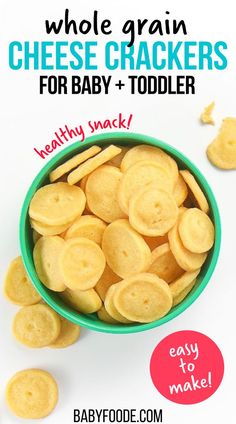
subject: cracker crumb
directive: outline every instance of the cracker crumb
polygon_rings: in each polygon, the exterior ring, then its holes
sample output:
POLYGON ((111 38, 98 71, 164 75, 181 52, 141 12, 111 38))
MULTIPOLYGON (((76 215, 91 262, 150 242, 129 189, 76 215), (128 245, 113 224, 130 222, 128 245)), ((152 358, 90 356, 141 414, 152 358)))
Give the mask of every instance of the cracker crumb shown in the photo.
POLYGON ((214 125, 215 123, 211 115, 212 115, 212 112, 215 106, 215 102, 213 100, 213 102, 209 104, 209 105, 205 107, 203 112, 202 112, 200 116, 200 120, 202 124, 207 124, 214 125))

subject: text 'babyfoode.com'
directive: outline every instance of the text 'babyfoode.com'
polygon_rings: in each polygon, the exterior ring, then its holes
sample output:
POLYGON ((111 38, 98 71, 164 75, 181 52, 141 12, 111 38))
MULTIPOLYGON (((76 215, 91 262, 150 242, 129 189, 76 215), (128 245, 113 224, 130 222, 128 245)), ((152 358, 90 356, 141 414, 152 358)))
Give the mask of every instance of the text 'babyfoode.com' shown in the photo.
POLYGON ((73 418, 73 423, 163 423, 163 416, 162 409, 98 409, 74 409, 73 418))

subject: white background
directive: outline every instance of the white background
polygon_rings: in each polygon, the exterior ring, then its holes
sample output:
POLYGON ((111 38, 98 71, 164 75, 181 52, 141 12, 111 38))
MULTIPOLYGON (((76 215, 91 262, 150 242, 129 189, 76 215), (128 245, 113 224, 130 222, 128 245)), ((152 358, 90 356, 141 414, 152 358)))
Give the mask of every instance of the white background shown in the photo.
MULTIPOLYGON (((1 223, 0 227, 1 263, 0 271, 2 281, 9 261, 19 253, 18 228, 20 210, 26 192, 32 180, 45 163, 33 152, 33 147, 42 147, 52 140, 54 131, 64 125, 86 125, 86 121, 116 117, 117 113, 133 114, 132 131, 147 134, 164 140, 185 153, 199 168, 207 178, 216 196, 221 213, 223 234, 221 254, 216 270, 209 284, 198 300, 180 316, 159 328, 144 333, 129 335, 117 335, 101 334, 83 329, 80 341, 68 349, 57 351, 48 349, 32 350, 18 344, 11 334, 11 322, 17 308, 7 303, 1 295, 0 318, 1 325, 0 338, 1 355, 0 368, 0 399, 1 405, 0 420, 1 424, 23 423, 9 413, 4 402, 4 387, 9 378, 18 370, 30 367, 40 367, 49 370, 59 382, 60 400, 55 412, 43 421, 49 424, 73 423, 73 408, 163 408, 164 424, 196 424, 210 422, 218 423, 234 421, 235 389, 235 245, 236 234, 235 225, 235 195, 236 171, 222 172, 212 167, 208 162, 205 155, 206 146, 215 137, 222 118, 236 115, 235 107, 236 79, 236 42, 234 2, 227 0, 223 2, 155 1, 138 2, 122 0, 116 1, 47 1, 33 2, 29 0, 13 1, 1 0, 0 7, 1 32, 0 43, 0 120, 1 223), (228 43, 228 68, 224 71, 206 71, 196 72, 196 96, 130 96, 127 91, 114 91, 110 96, 54 96, 38 94, 38 72, 10 71, 8 67, 8 43, 13 40, 48 40, 44 28, 44 20, 60 18, 65 7, 70 7, 72 18, 79 19, 90 17, 94 8, 98 9, 101 16, 113 20, 113 39, 119 40, 121 21, 131 18, 163 18, 165 9, 171 11, 171 16, 185 19, 188 31, 188 39, 214 41, 223 40, 228 43), (149 360, 154 347, 164 337, 175 331, 186 329, 197 330, 211 337, 221 349, 225 362, 225 374, 221 386, 211 398, 200 404, 188 406, 174 404, 162 397, 153 386, 149 374, 149 360), (214 99, 216 103, 214 114, 217 126, 201 126, 198 119, 201 110, 214 99)), ((145 38, 152 42, 156 40, 154 36, 145 38)), ((116 73, 116 77, 124 76, 125 72, 116 73)))

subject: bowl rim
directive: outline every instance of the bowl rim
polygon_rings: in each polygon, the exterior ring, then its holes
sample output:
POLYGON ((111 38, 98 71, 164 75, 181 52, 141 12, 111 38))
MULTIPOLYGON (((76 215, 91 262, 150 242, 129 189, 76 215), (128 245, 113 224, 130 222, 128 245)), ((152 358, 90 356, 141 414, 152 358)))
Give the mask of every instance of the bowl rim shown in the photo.
POLYGON ((219 211, 215 197, 207 181, 199 169, 181 152, 170 145, 154 137, 148 136, 143 134, 130 132, 107 132, 94 135, 87 138, 82 142, 81 141, 75 142, 62 150, 50 159, 42 168, 36 176, 28 189, 21 209, 19 230, 20 248, 23 262, 28 275, 34 286, 45 302, 59 314, 70 321, 74 323, 95 331, 118 334, 128 334, 145 331, 159 326, 175 318, 187 309, 199 296, 209 282, 215 268, 219 256, 221 241, 221 223, 219 211), (122 141, 127 142, 129 139, 134 141, 133 146, 137 141, 137 144, 145 144, 159 147, 185 164, 187 169, 196 177, 207 197, 211 208, 214 221, 215 231, 215 241, 212 256, 204 277, 192 295, 178 305, 166 315, 159 320, 148 323, 142 323, 126 325, 115 325, 96 320, 88 319, 86 315, 79 315, 78 311, 73 310, 69 311, 57 303, 51 296, 45 287, 38 278, 28 251, 26 242, 27 236, 26 225, 28 217, 28 210, 30 201, 33 195, 38 188, 40 182, 56 164, 68 155, 82 151, 89 146, 97 143, 102 144, 113 143, 122 145, 122 141))

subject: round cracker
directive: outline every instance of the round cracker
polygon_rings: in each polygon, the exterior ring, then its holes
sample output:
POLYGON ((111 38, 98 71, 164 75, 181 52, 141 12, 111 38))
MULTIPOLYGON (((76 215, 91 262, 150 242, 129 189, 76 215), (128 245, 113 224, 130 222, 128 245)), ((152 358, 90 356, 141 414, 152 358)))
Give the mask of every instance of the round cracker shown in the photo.
POLYGON ((142 272, 146 271, 149 267, 151 263, 151 252, 147 244, 144 240, 141 235, 136 232, 129 224, 128 220, 122 219, 109 224, 104 232, 102 244, 102 248, 108 264, 115 274, 123 278, 142 272))
POLYGON ((64 348, 69 346, 73 344, 79 339, 80 333, 80 327, 77 325, 69 321, 62 317, 60 317, 61 323, 61 329, 59 335, 55 341, 49 345, 49 347, 54 348, 64 348))
POLYGON ((116 283, 120 281, 120 277, 113 272, 111 268, 107 265, 106 266, 102 275, 97 283, 95 287, 95 289, 99 295, 103 302, 105 299, 105 298, 107 291, 111 285, 116 283))
POLYGON ((63 300, 73 308, 82 313, 92 313, 96 312, 100 309, 102 305, 102 301, 97 293, 94 289, 90 289, 82 291, 83 290, 73 290, 67 289, 60 295, 63 300))
POLYGON ((180 276, 184 272, 182 268, 177 263, 175 258, 170 249, 169 243, 165 243, 156 248, 152 252, 152 262, 148 272, 155 274, 169 284, 180 276))
POLYGON ((63 225, 59 225, 55 226, 51 225, 47 225, 38 221, 31 219, 30 222, 32 228, 41 236, 51 236, 58 235, 62 233, 67 230, 67 228, 72 224, 70 223, 63 225))
POLYGON ((143 190, 140 190, 130 198, 129 205, 129 220, 132 227, 142 234, 148 236, 163 236, 173 227, 177 220, 178 216, 178 208, 172 194, 156 188, 153 185, 143 190))
POLYGON ((50 373, 40 369, 27 369, 18 372, 11 378, 6 387, 6 399, 9 409, 18 417, 28 419, 39 419, 47 416, 52 412, 56 405, 58 400, 58 387, 56 382, 50 373))
POLYGON ((65 240, 67 240, 71 238, 79 237, 83 237, 93 241, 99 245, 101 245, 103 234, 105 230, 106 226, 105 222, 103 221, 99 218, 93 215, 84 215, 82 216, 76 220, 74 222, 71 226, 66 232, 64 236, 65 240))
POLYGON ((177 183, 178 175, 178 168, 176 163, 174 159, 172 158, 161 149, 153 146, 147 145, 138 145, 128 150, 121 163, 121 168, 122 172, 126 172, 128 168, 129 168, 136 163, 143 160, 147 160, 154 161, 158 163, 167 170, 169 177, 173 180, 173 184, 177 183))
POLYGON ((165 168, 158 163, 154 161, 140 161, 130 167, 123 175, 120 182, 118 189, 118 201, 121 208, 128 216, 129 212, 129 206, 130 198, 141 189, 144 189, 151 184, 155 185, 159 189, 163 189, 166 191, 172 192, 174 186, 171 178, 170 180, 168 173, 165 168))
POLYGON ((75 184, 79 181, 84 177, 89 174, 95 170, 100 166, 107 162, 116 156, 121 153, 121 149, 116 146, 112 145, 110 145, 105 149, 94 157, 88 160, 79 166, 73 171, 69 174, 67 180, 70 185, 75 184))
POLYGON ((195 253, 191 252, 185 248, 181 240, 178 229, 178 223, 169 231, 168 236, 170 248, 176 260, 180 267, 186 271, 192 271, 196 270, 202 266, 206 259, 207 255, 206 253, 195 253))
POLYGON ((116 219, 125 218, 126 214, 122 211, 117 200, 117 192, 118 188, 122 175, 119 169, 113 166, 103 165, 89 175, 86 185, 86 195, 89 208, 94 214, 102 219, 106 222, 110 223, 116 220, 116 219))
POLYGON ((62 253, 65 242, 61 237, 57 236, 45 236, 40 238, 37 242, 34 247, 33 254, 34 263, 37 274, 40 280, 45 286, 51 290, 58 292, 62 292, 66 288, 61 271, 59 266, 61 253, 62 253))
POLYGON ((29 211, 30 217, 35 220, 46 224, 47 225, 64 225, 71 222, 76 218, 81 215, 85 207, 86 198, 82 190, 76 186, 71 186, 66 183, 60 182, 57 183, 46 185, 37 190, 30 202, 29 211))
POLYGON ((187 295, 190 290, 188 292, 188 287, 193 287, 192 283, 196 281, 196 277, 197 277, 201 270, 202 269, 197 269, 197 270, 190 272, 186 272, 169 285, 173 298, 173 306, 181 302, 180 301, 187 295))
POLYGON ((115 290, 113 299, 114 305, 118 312, 130 320, 143 323, 147 323, 159 319, 168 313, 172 306, 172 297, 170 289, 167 283, 154 274, 148 273, 141 273, 129 278, 128 278, 117 284, 117 286, 115 290))
POLYGON ((13 333, 17 340, 21 343, 29 347, 38 348, 47 346, 55 341, 59 335, 61 326, 60 318, 50 307, 45 304, 36 304, 38 305, 27 306, 20 309, 15 316, 13 322, 13 333))
POLYGON ((106 262, 104 254, 100 247, 93 241, 82 237, 66 240, 60 258, 60 269, 63 276, 66 286, 73 290, 79 289, 80 290, 87 290, 94 287, 104 271, 106 262))
POLYGON ((120 314, 114 304, 114 294, 119 283, 112 285, 108 290, 106 294, 104 305, 107 312, 111 317, 120 323, 127 324, 131 323, 132 321, 123 316, 121 313, 120 314))
POLYGON ((195 202, 197 205, 203 212, 208 213, 209 211, 209 205, 207 200, 203 192, 193 175, 187 170, 181 170, 180 173, 183 178, 189 189, 190 190, 195 202))
POLYGON ((185 299, 192 289, 196 283, 196 279, 194 279, 188 286, 177 295, 173 298, 173 307, 179 304, 185 299))
POLYGON ((49 176, 50 182, 53 182, 57 180, 61 177, 69 172, 83 162, 92 157, 101 151, 101 147, 95 145, 78 154, 74 156, 70 159, 62 164, 52 171, 49 176))
POLYGON ((181 240, 185 248, 192 252, 197 253, 201 253, 206 252, 210 250, 214 243, 214 226, 210 218, 204 212, 199 209, 195 208, 191 208, 186 210, 181 216, 179 221, 179 225, 178 229, 181 240))
POLYGON ((102 306, 100 310, 97 313, 98 318, 102 321, 110 324, 119 324, 119 322, 110 316, 106 310, 104 306, 102 306))
POLYGON ((21 258, 20 256, 12 260, 8 268, 6 276, 4 282, 3 289, 5 297, 11 302, 17 305, 24 306, 32 305, 38 303, 41 299, 41 297, 32 284, 27 275, 21 258))
POLYGON ((177 206, 181 206, 184 202, 186 199, 188 195, 188 189, 186 183, 180 173, 178 176, 178 178, 176 184, 173 191, 173 195, 177 206))

